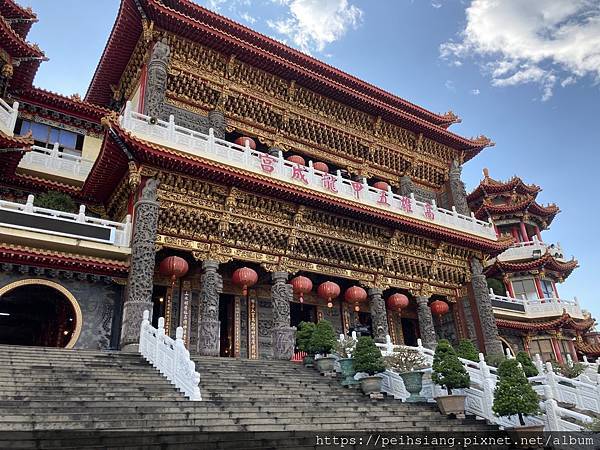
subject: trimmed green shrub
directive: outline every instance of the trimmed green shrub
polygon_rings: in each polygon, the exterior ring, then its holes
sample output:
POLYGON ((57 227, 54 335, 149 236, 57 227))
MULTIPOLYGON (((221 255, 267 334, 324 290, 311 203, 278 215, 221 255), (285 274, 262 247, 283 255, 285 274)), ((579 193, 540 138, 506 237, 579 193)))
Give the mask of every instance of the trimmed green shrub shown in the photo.
POLYGON ((365 372, 372 376, 376 374, 385 371, 385 362, 380 350, 377 347, 373 339, 368 336, 360 336, 358 339, 353 355, 354 361, 354 365, 356 372, 365 372))
POLYGON ((571 379, 575 378, 585 371, 585 367, 582 363, 574 363, 572 366, 566 363, 561 364, 556 361, 552 361, 552 365, 554 372, 555 372, 567 378, 571 379))
POLYGON ((296 332, 296 345, 299 350, 306 353, 310 355, 314 354, 310 344, 312 336, 315 330, 316 326, 313 322, 306 322, 302 321, 298 326, 298 330, 296 332))
POLYGON ((539 398, 537 394, 529 383, 519 363, 516 359, 510 359, 502 362, 498 368, 498 374, 499 378, 498 383, 494 392, 494 401, 492 409, 498 416, 507 416, 518 415, 520 424, 525 426, 524 415, 533 415, 539 413, 539 398))
POLYGON ((464 339, 460 342, 456 349, 456 352, 459 357, 465 359, 476 362, 480 361, 479 360, 479 352, 471 340, 464 339))
POLYGON ((320 320, 317 324, 310 340, 310 347, 314 353, 325 355, 329 354, 336 344, 336 335, 332 325, 328 320, 320 320))
POLYGON ((454 349, 451 345, 448 340, 442 339, 438 343, 434 354, 432 380, 437 384, 446 388, 448 395, 452 395, 452 389, 467 388, 470 384, 470 377, 462 363, 460 362, 454 349))
POLYGON ((502 362, 506 360, 506 356, 503 354, 490 354, 485 356, 485 360, 487 364, 494 367, 498 367, 502 362))
POLYGON ((74 213, 78 212, 78 207, 69 195, 58 191, 50 191, 37 195, 34 199, 34 206, 66 212, 70 213, 74 213))
POLYGON ((536 376, 539 374, 537 369, 529 355, 529 354, 524 351, 517 352, 516 359, 519 363, 520 362, 526 377, 531 377, 536 376))

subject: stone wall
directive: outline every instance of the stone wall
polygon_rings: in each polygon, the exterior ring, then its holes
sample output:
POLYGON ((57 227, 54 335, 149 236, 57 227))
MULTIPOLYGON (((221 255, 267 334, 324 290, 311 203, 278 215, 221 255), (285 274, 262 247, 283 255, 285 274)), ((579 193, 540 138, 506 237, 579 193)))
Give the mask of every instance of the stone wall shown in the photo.
POLYGON ((20 266, 17 270, 9 265, 2 265, 2 271, 0 271, 0 288, 16 281, 28 279, 45 279, 61 285, 69 291, 75 298, 81 309, 83 319, 81 332, 74 348, 87 349, 107 349, 116 346, 120 324, 118 316, 123 294, 123 286, 115 284, 110 278, 48 269, 31 268, 20 266))

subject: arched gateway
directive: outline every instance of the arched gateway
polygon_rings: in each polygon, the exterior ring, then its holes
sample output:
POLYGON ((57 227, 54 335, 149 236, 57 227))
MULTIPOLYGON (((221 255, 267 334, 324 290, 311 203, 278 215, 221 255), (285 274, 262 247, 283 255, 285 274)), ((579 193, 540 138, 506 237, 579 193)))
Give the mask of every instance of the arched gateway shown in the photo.
POLYGON ((0 288, 0 344, 72 348, 78 340, 81 331, 82 321, 81 309, 75 298, 64 286, 52 281, 41 279, 27 279, 14 282, 0 288))

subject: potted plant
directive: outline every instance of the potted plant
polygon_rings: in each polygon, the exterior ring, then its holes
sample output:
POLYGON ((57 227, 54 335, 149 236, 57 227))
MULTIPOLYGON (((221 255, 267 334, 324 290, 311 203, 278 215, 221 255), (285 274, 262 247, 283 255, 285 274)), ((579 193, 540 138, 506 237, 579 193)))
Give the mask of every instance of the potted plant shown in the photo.
POLYGON ((479 352, 471 340, 465 339, 460 341, 460 342, 456 349, 456 352, 459 357, 465 359, 475 362, 479 362, 479 352))
POLYGON ((305 352, 307 355, 303 359, 303 364, 307 367, 313 367, 314 353, 310 345, 311 338, 315 330, 316 325, 312 322, 306 322, 302 321, 299 325, 296 334, 296 345, 299 351, 305 352))
POLYGON ((354 367, 354 360, 352 357, 356 344, 356 340, 350 337, 345 337, 337 341, 336 346, 336 352, 340 357, 339 361, 342 378, 341 384, 344 386, 350 386, 358 383, 354 378, 356 371, 354 367))
POLYGON ((336 336, 333 327, 329 321, 325 320, 321 320, 317 324, 310 340, 310 347, 315 354, 320 354, 321 357, 315 359, 316 368, 323 374, 330 372, 333 372, 335 359, 333 356, 328 356, 336 344, 336 336))
POLYGON ((519 351, 516 356, 516 360, 520 363, 526 377, 533 377, 539 375, 538 370, 531 359, 528 353, 524 351, 519 351))
POLYGON ((448 341, 444 339, 439 341, 435 350, 432 368, 433 369, 432 378, 433 382, 443 387, 447 390, 448 395, 444 396, 438 396, 436 400, 442 414, 464 415, 466 395, 452 395, 452 389, 468 388, 470 384, 470 378, 465 368, 458 358, 454 349, 448 341))
POLYGON ((537 394, 529 383, 519 362, 515 359, 510 359, 502 362, 498 368, 498 382, 494 394, 494 400, 492 409, 498 416, 508 416, 517 415, 520 423, 519 431, 539 432, 543 431, 543 425, 525 426, 524 416, 529 415, 533 415, 539 413, 539 398, 537 394))
POLYGON ((391 370, 399 374, 403 381, 405 388, 410 394, 406 401, 409 402, 418 402, 426 400, 419 395, 422 389, 422 381, 423 373, 421 370, 427 366, 425 359, 419 352, 405 347, 400 347, 393 355, 385 358, 386 367, 391 370))
POLYGON ((369 376, 360 379, 361 388, 365 394, 379 393, 381 390, 381 377, 375 375, 385 371, 385 365, 383 357, 372 338, 368 336, 362 336, 358 339, 353 356, 355 361, 354 364, 356 372, 366 372, 369 376))

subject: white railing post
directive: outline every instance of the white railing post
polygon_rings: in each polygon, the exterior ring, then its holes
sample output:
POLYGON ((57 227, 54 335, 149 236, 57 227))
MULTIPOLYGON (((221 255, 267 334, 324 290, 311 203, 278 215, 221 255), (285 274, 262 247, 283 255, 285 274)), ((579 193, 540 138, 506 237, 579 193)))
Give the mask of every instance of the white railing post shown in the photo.
POLYGON ((29 213, 33 213, 34 205, 34 195, 28 195, 26 203, 24 209, 24 211, 29 213))
POLYGON ((140 329, 140 334, 139 351, 141 354, 145 354, 147 349, 146 348, 148 340, 147 339, 146 330, 147 326, 149 323, 149 312, 148 310, 144 310, 143 314, 143 318, 140 329))
POLYGON ((18 117, 19 102, 15 101, 12 106, 11 119, 8 125, 9 125, 9 132, 12 136, 14 133, 14 131, 18 117))
POLYGON ((85 211, 86 209, 85 205, 80 205, 79 210, 78 216, 77 218, 77 222, 81 222, 81 223, 85 222, 86 218, 85 211))
POLYGON ((551 386, 546 385, 543 387, 544 391, 544 395, 545 399, 544 404, 544 425, 545 431, 562 431, 560 425, 560 420, 558 410, 558 405, 554 397, 551 386))
POLYGON ((546 368, 546 383, 552 390, 552 397, 558 400, 558 401, 562 401, 562 396, 560 391, 558 382, 556 379, 556 375, 550 362, 546 362, 545 366, 546 368))
POLYGON ((214 146, 215 144, 214 129, 211 127, 208 132, 207 147, 207 152, 210 153, 215 153, 214 146))
POLYGON ((534 357, 534 364, 536 367, 538 371, 539 375, 544 375, 544 365, 540 356, 537 352, 534 357))
POLYGON ((129 130, 132 128, 131 123, 132 117, 132 105, 131 101, 127 101, 122 118, 122 125, 124 129, 129 130))
POLYGON ((167 131, 168 139, 169 141, 175 143, 176 141, 175 123, 175 119, 173 114, 172 113, 169 117, 168 126, 168 133, 167 131))
POLYGON ((393 354, 394 352, 394 346, 392 342, 391 337, 388 335, 386 335, 386 352, 388 356, 393 354))
POLYGON ((495 381, 492 379, 489 368, 485 360, 483 353, 479 353, 479 362, 478 364, 481 376, 481 383, 483 392, 482 397, 484 417, 489 420, 494 420, 494 415, 492 407, 493 405, 493 394, 495 386, 495 381))

